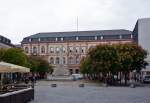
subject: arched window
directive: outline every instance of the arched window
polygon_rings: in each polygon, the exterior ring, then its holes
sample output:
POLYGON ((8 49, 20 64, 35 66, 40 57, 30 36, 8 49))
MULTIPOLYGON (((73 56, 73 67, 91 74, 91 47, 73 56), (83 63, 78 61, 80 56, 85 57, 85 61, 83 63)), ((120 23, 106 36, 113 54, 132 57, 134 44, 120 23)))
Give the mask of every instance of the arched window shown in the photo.
POLYGON ((70 47, 69 50, 70 53, 74 52, 73 51, 73 47, 70 47))
POLYGON ((56 64, 60 64, 60 58, 58 57, 56 57, 56 64))
POLYGON ((65 47, 61 48, 63 49, 63 53, 67 52, 66 51, 66 48, 65 47))
POLYGON ((76 53, 79 53, 79 47, 76 47, 75 50, 76 53))
POLYGON ((54 48, 52 47, 50 47, 50 53, 54 53, 54 48))
POLYGON ((69 57, 69 64, 74 64, 73 57, 69 57))
POLYGON ((79 73, 79 69, 76 69, 75 72, 77 75, 79 73))
POLYGON ((66 64, 66 59, 67 58, 63 57, 63 64, 66 64))
POLYGON ((45 47, 43 45, 41 48, 41 53, 45 53, 45 47))
POLYGON ((79 56, 76 56, 76 64, 79 64, 80 63, 80 59, 79 56))
POLYGON ((25 53, 29 53, 29 48, 27 47, 25 47, 25 53))
POLYGON ((86 48, 84 47, 81 48, 81 53, 85 53, 86 48))
POLYGON ((37 53, 37 47, 33 47, 33 53, 37 53))
POLYGON ((56 53, 60 53, 60 48, 57 47, 56 49, 56 53))
POLYGON ((54 58, 52 56, 50 59, 50 64, 54 64, 54 58))

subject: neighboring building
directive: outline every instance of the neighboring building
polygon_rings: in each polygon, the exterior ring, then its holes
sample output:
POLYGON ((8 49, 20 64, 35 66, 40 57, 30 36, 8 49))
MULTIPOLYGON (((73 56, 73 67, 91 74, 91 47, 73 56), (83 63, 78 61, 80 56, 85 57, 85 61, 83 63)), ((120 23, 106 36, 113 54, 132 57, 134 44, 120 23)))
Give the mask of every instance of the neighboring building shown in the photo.
POLYGON ((14 44, 15 48, 21 49, 21 47, 22 49, 21 44, 15 44, 15 46, 14 44))
POLYGON ((6 38, 7 37, 4 37, 0 35, 0 48, 11 48, 15 46, 11 44, 11 40, 6 38))
MULTIPOLYGON (((137 40, 139 45, 143 47, 144 49, 148 50, 149 53, 150 53, 150 18, 146 18, 144 19, 139 19, 137 22, 135 27, 133 31, 133 35, 137 35, 136 37, 136 41, 137 40)), ((150 61, 150 55, 148 56, 148 60, 150 61)))
POLYGON ((88 49, 94 46, 101 44, 111 44, 126 43, 130 43, 134 41, 134 39, 132 35, 132 32, 128 30, 124 30, 120 29, 122 30, 107 30, 87 31, 83 31, 63 32, 56 32, 40 33, 33 35, 27 37, 23 39, 22 44, 22 46, 26 54, 29 55, 39 56, 43 58, 49 62, 51 64, 55 66, 54 72, 56 70, 68 70, 68 71, 70 74, 75 73, 79 73, 79 65, 81 58, 85 57, 87 53, 88 49))
MULTIPOLYGON (((148 51, 148 56, 147 60, 150 64, 150 54, 149 56, 150 52, 150 18, 146 18, 142 19, 139 19, 137 22, 133 31, 133 35, 136 39, 137 40, 139 45, 143 47, 144 49, 148 51)), ((145 68, 147 69, 143 71, 147 72, 149 71, 150 73, 150 66, 148 66, 145 68)))

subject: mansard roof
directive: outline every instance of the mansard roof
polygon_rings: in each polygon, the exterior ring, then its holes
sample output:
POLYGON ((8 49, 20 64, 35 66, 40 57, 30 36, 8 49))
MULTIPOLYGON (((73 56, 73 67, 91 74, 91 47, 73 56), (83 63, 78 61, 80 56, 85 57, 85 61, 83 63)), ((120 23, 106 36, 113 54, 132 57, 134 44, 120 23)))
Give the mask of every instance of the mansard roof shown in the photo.
POLYGON ((86 31, 77 31, 63 32, 43 32, 39 33, 26 37, 27 38, 36 38, 51 37, 68 37, 77 36, 75 37, 80 36, 92 36, 107 35, 121 35, 132 34, 132 32, 128 30, 123 29, 120 29, 116 30, 100 30, 86 31))

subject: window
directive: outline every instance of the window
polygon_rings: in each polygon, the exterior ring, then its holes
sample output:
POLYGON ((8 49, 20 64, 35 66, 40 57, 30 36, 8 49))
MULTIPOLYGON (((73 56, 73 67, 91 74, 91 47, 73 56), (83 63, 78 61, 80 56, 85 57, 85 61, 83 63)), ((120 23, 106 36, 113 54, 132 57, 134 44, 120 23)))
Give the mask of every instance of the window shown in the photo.
POLYGON ((34 42, 38 42, 40 40, 37 38, 31 38, 31 41, 34 42))
POLYGON ((76 56, 76 64, 79 64, 80 63, 80 59, 79 56, 76 56))
POLYGON ((77 75, 79 73, 79 69, 76 69, 75 72, 77 75))
POLYGON ((97 36, 97 40, 103 40, 103 36, 101 35, 102 36, 97 36))
POLYGON ((73 47, 70 47, 69 50, 70 53, 74 52, 73 51, 73 47))
POLYGON ((66 41, 71 41, 76 40, 76 37, 74 36, 72 37, 64 37, 63 40, 66 41))
POLYGON ((25 53, 29 53, 29 48, 27 47, 25 47, 25 53))
POLYGON ((66 59, 67 58, 63 57, 63 64, 66 64, 66 59))
POLYGON ((105 35, 104 34, 103 39, 107 40, 120 39, 120 35, 105 35))
POLYGON ((57 37, 57 41, 61 41, 61 37, 57 37))
POLYGON ((131 35, 129 34, 125 35, 122 35, 122 39, 131 39, 131 35))
POLYGON ((95 40, 95 36, 79 36, 79 40, 95 40))
POLYGON ((69 69, 70 74, 73 74, 73 69, 69 69))
POLYGON ((43 45, 41 48, 41 53, 45 53, 45 47, 43 45))
POLYGON ((50 47, 50 53, 54 53, 54 48, 52 47, 50 47))
POLYGON ((75 50, 76 53, 79 53, 79 47, 76 47, 75 50))
POLYGON ((56 64, 60 64, 60 58, 58 56, 56 59, 56 64))
POLYGON ((74 64, 73 59, 73 57, 69 57, 69 64, 74 64))
POLYGON ((61 41, 63 41, 63 37, 61 37, 61 41))
POLYGON ((85 53, 85 47, 82 47, 81 49, 81 53, 85 53))
POLYGON ((33 53, 37 53, 37 47, 33 47, 33 53))
POLYGON ((41 41, 45 42, 46 41, 55 41, 56 38, 54 37, 41 37, 40 40, 41 41))
POLYGON ((63 48, 63 53, 67 52, 66 51, 66 48, 64 46, 63 48))
POLYGON ((56 49, 56 53, 60 53, 60 48, 57 47, 56 49))
POLYGON ((50 59, 50 64, 54 64, 54 58, 52 56, 50 59))

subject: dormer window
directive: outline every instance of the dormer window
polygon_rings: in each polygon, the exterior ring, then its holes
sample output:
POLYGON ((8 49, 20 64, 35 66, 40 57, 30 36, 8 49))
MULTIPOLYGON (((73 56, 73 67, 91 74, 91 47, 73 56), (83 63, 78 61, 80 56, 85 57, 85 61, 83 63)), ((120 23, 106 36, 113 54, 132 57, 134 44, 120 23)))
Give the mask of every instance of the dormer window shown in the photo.
POLYGON ((131 33, 131 38, 132 40, 133 36, 131 33))
POLYGON ((97 40, 97 36, 95 36, 95 40, 97 40))
POLYGON ((103 40, 103 36, 101 36, 101 40, 103 40))
POLYGON ((61 41, 63 41, 63 37, 61 37, 61 41))
POLYGON ((58 38, 56 36, 56 41, 58 41, 58 38))
POLYGON ((76 37, 76 40, 79 40, 79 37, 76 37))
POLYGON ((120 35, 120 39, 122 39, 122 35, 120 35))
POLYGON ((29 42, 31 42, 31 38, 29 38, 29 42))

